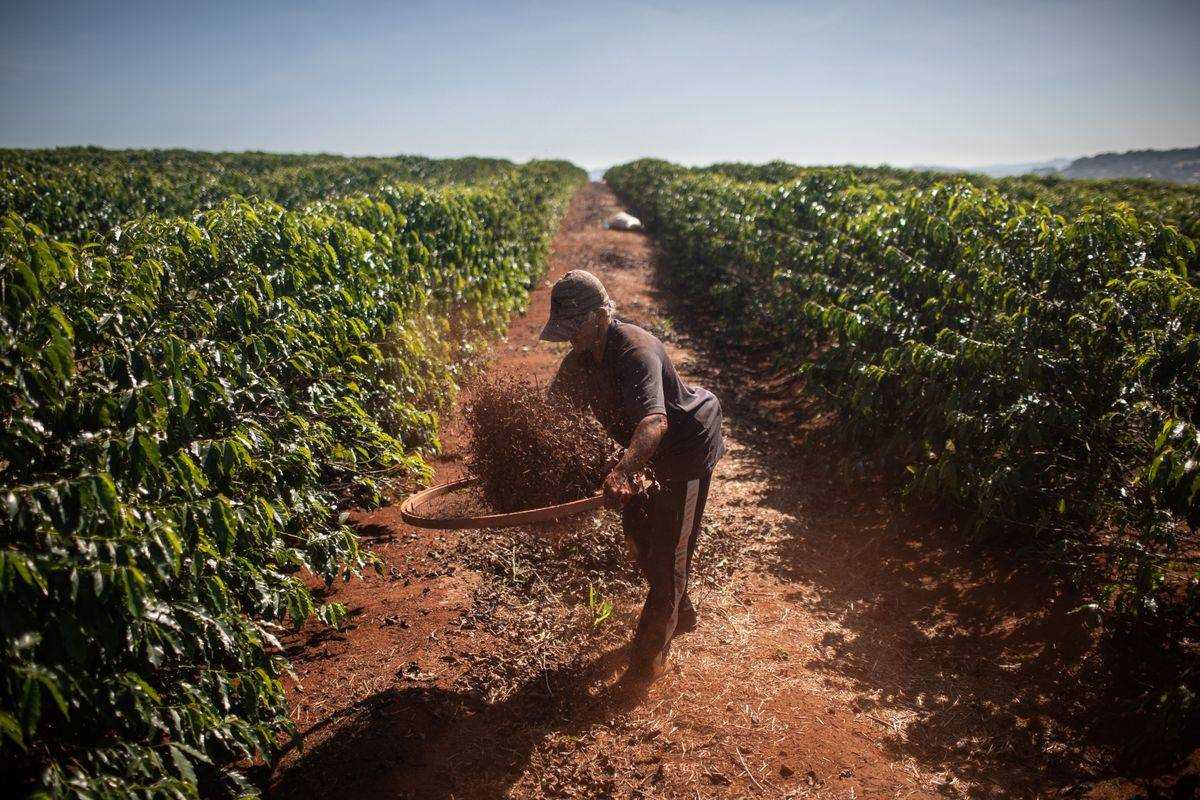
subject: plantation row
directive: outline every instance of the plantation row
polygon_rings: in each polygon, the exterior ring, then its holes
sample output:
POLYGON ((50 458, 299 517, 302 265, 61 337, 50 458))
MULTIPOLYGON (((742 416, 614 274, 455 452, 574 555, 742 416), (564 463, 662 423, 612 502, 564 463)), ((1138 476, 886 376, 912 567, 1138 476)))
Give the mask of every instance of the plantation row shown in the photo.
MULTIPOLYGON (((890 191, 912 188, 926 189, 941 184, 968 183, 982 189, 992 189, 1014 200, 1043 203, 1056 213, 1069 217, 1077 216, 1090 207, 1124 203, 1131 207, 1140 220, 1173 227, 1195 242, 1200 243, 1200 186, 1141 179, 1072 180, 1049 176, 1044 177, 1024 176, 995 179, 979 174, 951 174, 929 171, 914 171, 885 167, 824 168, 804 167, 778 161, 760 165, 733 163, 717 164, 698 170, 744 182, 781 183, 820 173, 853 177, 857 183, 880 187, 890 191)), ((1200 268, 1200 264, 1193 260, 1192 269, 1200 268)))
POLYGON ((288 670, 273 632, 315 615, 333 624, 345 613, 336 605, 317 606, 296 573, 307 569, 331 583, 373 563, 338 517, 341 506, 376 504, 387 485, 423 478, 436 443, 436 414, 450 399, 457 373, 480 337, 499 330, 543 272, 549 237, 583 171, 561 162, 534 162, 470 186, 429 187, 399 184, 289 210, 267 201, 230 200, 198 215, 121 220, 121 236, 83 246, 55 240, 13 213, 0 226, 0 488, 5 522, 0 530, 0 603, 4 608, 0 693, 0 780, 54 797, 180 797, 248 791, 231 763, 270 756, 290 726, 280 677, 288 670))
POLYGON ((408 181, 429 185, 477 182, 509 174, 517 168, 510 162, 498 159, 469 158, 437 160, 414 156, 374 158, 256 153, 206 153, 180 150, 118 151, 95 148, 64 148, 49 150, 0 150, 0 214, 13 211, 51 235, 80 242, 107 233, 126 221, 150 214, 180 216, 207 209, 232 196, 271 200, 288 207, 358 191, 371 191, 388 183, 408 181))
POLYGON ((982 530, 1095 571, 1078 575, 1110 625, 1153 634, 1186 665, 1154 698, 1164 710, 1185 714, 1196 709, 1200 590, 1196 529, 1200 516, 1200 291, 1184 274, 1197 255, 1194 242, 1172 228, 1144 221, 1123 205, 1098 205, 1069 218, 957 178, 913 186, 864 181, 857 170, 818 169, 781 183, 747 182, 655 161, 638 161, 610 170, 605 177, 662 242, 683 285, 703 286, 730 338, 770 345, 781 371, 802 374, 841 414, 854 445, 906 464, 912 490, 939 500, 982 530))

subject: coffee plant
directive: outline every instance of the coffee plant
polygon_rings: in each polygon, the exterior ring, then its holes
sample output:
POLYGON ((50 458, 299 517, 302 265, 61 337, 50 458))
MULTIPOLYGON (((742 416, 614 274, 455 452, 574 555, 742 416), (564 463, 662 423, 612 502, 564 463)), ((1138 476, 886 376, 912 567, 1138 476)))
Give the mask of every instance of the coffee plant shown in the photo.
POLYGON ((125 221, 149 214, 181 216, 204 210, 234 196, 272 200, 287 207, 361 191, 371 191, 385 184, 408 181, 429 185, 478 182, 512 173, 516 165, 500 159, 467 158, 436 160, 415 156, 346 158, 341 156, 252 153, 207 153, 179 150, 119 151, 79 147, 44 150, 0 150, 0 214, 13 211, 53 236, 79 242, 113 230, 125 221))
POLYGON ((910 490, 935 499, 975 528, 1073 566, 1092 607, 1111 628, 1144 637, 1185 665, 1146 695, 1170 713, 1195 713, 1200 651, 1200 407, 1200 288, 1188 278, 1197 244, 1179 229, 1126 202, 1104 201, 1093 182, 1058 182, 1055 191, 1074 198, 1068 216, 972 180, 918 173, 887 170, 886 180, 864 179, 862 169, 813 168, 776 184, 643 160, 609 170, 606 178, 664 244, 682 284, 701 287, 728 337, 770 344, 780 369, 807 376, 808 384, 842 415, 849 443, 906 465, 910 490))
MULTIPOLYGON (((1123 204, 1141 220, 1172 227, 1193 241, 1200 243, 1200 186, 1175 184, 1145 179, 1070 180, 1054 176, 1023 176, 995 179, 979 174, 962 174, 951 176, 944 172, 904 170, 890 167, 804 167, 775 160, 766 164, 720 163, 695 170, 695 172, 724 176, 738 181, 776 184, 822 174, 853 179, 859 185, 877 186, 891 191, 916 188, 926 189, 946 182, 967 183, 981 189, 993 189, 1010 198, 1045 205, 1055 213, 1070 217, 1077 216, 1090 207, 1123 204)), ((1194 256, 1188 267, 1194 272, 1200 266, 1194 256)))
MULTIPOLYGON (((451 397, 459 370, 481 338, 500 329, 542 273, 550 235, 583 171, 558 161, 502 169, 472 185, 430 187, 403 183, 290 209, 266 200, 230 199, 193 214, 125 218, 124 202, 84 204, 78 220, 95 220, 94 211, 113 223, 111 236, 77 243, 59 239, 12 211, 0 220, 0 502, 0 633, 0 774, 9 790, 41 797, 176 798, 254 794, 236 765, 269 758, 291 729, 281 679, 288 670, 276 633, 315 615, 331 625, 343 619, 341 606, 314 602, 300 575, 343 581, 374 563, 342 521, 341 508, 376 504, 387 486, 428 476, 423 457, 435 450, 437 413, 451 397)), ((293 177, 329 186, 328 175, 306 173, 302 162, 293 177)), ((66 226, 73 235, 92 225, 66 226)))

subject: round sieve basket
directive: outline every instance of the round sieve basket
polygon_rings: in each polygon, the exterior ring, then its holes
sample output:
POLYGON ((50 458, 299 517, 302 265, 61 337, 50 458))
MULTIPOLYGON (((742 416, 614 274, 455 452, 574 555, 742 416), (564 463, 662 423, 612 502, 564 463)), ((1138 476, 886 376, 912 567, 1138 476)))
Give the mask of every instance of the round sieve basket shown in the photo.
POLYGON ((550 521, 599 509, 604 505, 604 498, 602 493, 570 502, 521 511, 474 516, 441 517, 430 514, 428 508, 431 502, 467 488, 475 483, 475 479, 465 479, 431 487, 408 497, 400 506, 401 518, 407 523, 416 527, 439 529, 498 528, 550 521))

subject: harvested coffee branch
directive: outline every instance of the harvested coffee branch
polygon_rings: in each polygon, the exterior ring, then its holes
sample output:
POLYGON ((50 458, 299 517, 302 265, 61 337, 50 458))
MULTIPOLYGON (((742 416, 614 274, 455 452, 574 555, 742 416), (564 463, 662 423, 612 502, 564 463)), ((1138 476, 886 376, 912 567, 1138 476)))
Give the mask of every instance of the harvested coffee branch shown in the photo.
POLYGON ((616 457, 615 448, 599 424, 589 415, 560 400, 547 398, 545 388, 533 381, 506 375, 481 377, 469 388, 464 418, 471 433, 468 466, 470 473, 477 479, 482 497, 494 511, 509 512, 572 501, 596 493, 604 477, 606 468, 616 457))

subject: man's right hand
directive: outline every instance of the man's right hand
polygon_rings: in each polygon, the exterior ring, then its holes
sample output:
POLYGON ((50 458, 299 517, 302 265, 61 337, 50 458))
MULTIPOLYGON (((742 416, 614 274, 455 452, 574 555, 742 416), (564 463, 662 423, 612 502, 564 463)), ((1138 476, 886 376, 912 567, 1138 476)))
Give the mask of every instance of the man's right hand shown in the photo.
POLYGON ((623 509, 630 501, 636 492, 632 479, 619 469, 613 469, 606 477, 602 486, 606 503, 610 508, 623 509))

